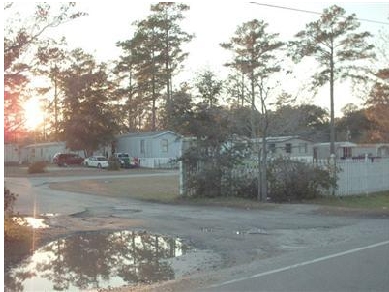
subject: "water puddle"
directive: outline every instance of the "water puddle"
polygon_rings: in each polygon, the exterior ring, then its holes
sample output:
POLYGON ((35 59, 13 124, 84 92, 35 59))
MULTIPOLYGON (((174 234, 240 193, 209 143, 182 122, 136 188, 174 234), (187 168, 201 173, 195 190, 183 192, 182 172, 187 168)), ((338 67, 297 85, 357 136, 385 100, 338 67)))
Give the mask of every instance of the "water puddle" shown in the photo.
POLYGON ((33 228, 34 229, 44 228, 48 228, 50 226, 45 223, 46 218, 21 217, 14 217, 13 220, 18 224, 24 226, 29 226, 33 228))
POLYGON ((147 284, 174 279, 179 258, 189 252, 189 248, 181 240, 159 235, 153 235, 143 232, 121 231, 117 232, 95 232, 81 233, 54 241, 35 251, 32 256, 5 274, 5 291, 66 291, 97 290, 101 288, 110 288, 142 283, 147 284))
POLYGON ((267 235, 269 234, 266 230, 258 228, 250 228, 252 229, 244 230, 239 230, 235 231, 235 234, 238 235, 247 235, 245 234, 252 235, 256 235, 254 234, 261 235, 267 235))

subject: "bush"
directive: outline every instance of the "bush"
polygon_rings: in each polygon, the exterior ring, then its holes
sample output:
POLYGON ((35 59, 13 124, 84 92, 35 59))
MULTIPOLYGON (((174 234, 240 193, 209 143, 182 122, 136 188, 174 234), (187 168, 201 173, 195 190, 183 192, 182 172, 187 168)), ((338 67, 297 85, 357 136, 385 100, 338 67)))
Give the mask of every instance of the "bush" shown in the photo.
POLYGON ((256 200, 258 195, 258 182, 256 177, 242 177, 240 178, 235 178, 235 179, 231 181, 233 188, 234 196, 243 198, 248 199, 252 199, 256 200))
POLYGON ((14 214, 13 211, 13 207, 18 195, 13 193, 9 189, 4 188, 4 267, 6 271, 12 266, 18 262, 23 258, 30 253, 32 243, 33 235, 32 237, 33 232, 31 227, 26 226, 22 226, 15 222, 13 218, 14 214))
POLYGON ((110 155, 108 162, 108 166, 107 170, 115 171, 120 170, 121 166, 120 162, 116 157, 112 155, 111 157, 110 155))
POLYGON ((48 164, 44 161, 36 161, 38 162, 33 162, 33 163, 29 165, 28 169, 28 173, 30 174, 39 173, 44 173, 47 165, 48 164))
POLYGON ((13 212, 13 207, 18 195, 10 192, 11 191, 5 188, 4 189, 4 214, 7 218, 8 217, 12 216, 13 212))
POLYGON ((4 208, 4 243, 8 243, 28 240, 30 236, 29 232, 31 229, 31 227, 23 226, 18 223, 14 221, 13 205, 17 198, 15 194, 10 192, 8 189, 4 189, 4 203, 5 201, 4 208))
POLYGON ((328 191, 332 186, 336 185, 336 179, 332 178, 328 167, 322 168, 307 163, 280 158, 269 163, 268 173, 269 195, 272 201, 279 202, 292 201, 315 198, 323 194, 323 192, 328 191))
POLYGON ((211 164, 205 163, 202 167, 196 174, 192 175, 188 183, 188 187, 194 191, 193 194, 196 197, 217 197, 221 195, 221 173, 220 168, 216 168, 211 164))
POLYGON ((209 145, 209 141, 201 140, 194 146, 188 149, 180 159, 187 170, 187 187, 191 195, 195 197, 208 197, 212 198, 217 197, 235 196, 239 193, 243 192, 240 188, 246 188, 246 185, 241 183, 239 179, 232 177, 231 170, 241 165, 248 154, 247 148, 247 144, 240 142, 219 142, 209 145))

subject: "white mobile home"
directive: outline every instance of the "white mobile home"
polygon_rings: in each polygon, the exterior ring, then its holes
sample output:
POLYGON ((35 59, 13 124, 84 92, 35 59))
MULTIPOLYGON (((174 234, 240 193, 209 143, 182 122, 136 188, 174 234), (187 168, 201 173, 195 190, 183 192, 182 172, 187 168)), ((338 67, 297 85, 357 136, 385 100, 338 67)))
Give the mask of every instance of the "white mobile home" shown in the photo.
MULTIPOLYGON (((303 160, 312 161, 313 155, 313 142, 307 139, 302 138, 298 136, 281 136, 277 137, 266 137, 267 144, 268 158, 284 157, 288 157, 296 159, 303 160)), ((260 143, 260 147, 262 148, 262 138, 252 141, 255 142, 260 143)))
POLYGON ((4 163, 6 164, 8 163, 13 164, 21 162, 21 155, 19 145, 11 143, 8 143, 4 144, 4 163))
MULTIPOLYGON (((357 144, 349 142, 345 141, 347 142, 335 142, 335 150, 336 158, 339 159, 345 159, 352 158, 354 154, 353 155, 354 150, 357 146, 357 144)), ((329 141, 324 143, 318 143, 314 145, 314 159, 317 160, 328 159, 330 156, 330 145, 329 141)))
POLYGON ((21 158, 23 162, 27 162, 44 161, 51 162, 53 155, 60 152, 65 152, 66 147, 65 142, 49 142, 47 143, 37 143, 28 145, 22 148, 21 154, 21 158))
POLYGON ((32 162, 41 161, 52 162, 53 156, 57 153, 75 153, 83 157, 84 157, 83 151, 71 151, 66 148, 66 142, 48 142, 44 143, 40 143, 32 144, 26 146, 21 149, 21 162, 32 162))
POLYGON ((120 152, 127 153, 132 157, 138 158, 140 162, 140 166, 145 167, 157 168, 160 167, 174 167, 177 165, 173 162, 179 157, 182 137, 179 135, 171 131, 161 131, 157 132, 144 132, 123 134, 117 137, 116 142, 115 152, 120 152))
POLYGON ((364 156, 371 157, 378 157, 385 158, 389 157, 389 144, 387 143, 379 143, 377 144, 358 144, 355 148, 353 152, 353 157, 366 157, 364 156))

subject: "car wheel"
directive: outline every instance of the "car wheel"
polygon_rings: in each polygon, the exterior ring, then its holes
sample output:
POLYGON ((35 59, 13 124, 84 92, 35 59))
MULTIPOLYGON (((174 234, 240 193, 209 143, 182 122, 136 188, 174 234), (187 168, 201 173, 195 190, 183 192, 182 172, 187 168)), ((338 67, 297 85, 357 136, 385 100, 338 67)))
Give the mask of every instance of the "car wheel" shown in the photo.
POLYGON ((85 166, 88 167, 89 167, 88 162, 85 162, 85 166))
POLYGON ((100 163, 96 166, 100 169, 102 168, 102 167, 100 163))

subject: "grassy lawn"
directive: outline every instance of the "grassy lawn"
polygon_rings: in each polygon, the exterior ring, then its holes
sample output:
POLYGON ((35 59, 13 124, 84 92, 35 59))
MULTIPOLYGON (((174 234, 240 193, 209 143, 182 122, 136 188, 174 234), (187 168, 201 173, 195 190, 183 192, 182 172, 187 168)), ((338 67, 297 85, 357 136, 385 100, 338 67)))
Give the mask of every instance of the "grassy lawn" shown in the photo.
MULTIPOLYGON (((179 180, 178 176, 160 176, 156 177, 136 177, 89 180, 59 183, 54 183, 50 185, 52 189, 79 192, 112 197, 125 197, 147 201, 172 204, 181 204, 202 205, 228 207, 233 207, 249 209, 265 209, 274 208, 279 204, 264 203, 260 203, 256 201, 240 198, 229 197, 213 198, 184 198, 179 196, 179 180)), ((389 212, 389 191, 366 195, 343 197, 325 197, 307 201, 303 203, 310 204, 314 204, 329 207, 335 207, 374 210, 384 210, 389 212)))
MULTIPOLYGON (((255 209, 274 208, 279 204, 262 203, 252 200, 231 197, 209 198, 184 198, 179 196, 179 180, 178 176, 139 177, 129 177, 127 178, 118 178, 94 180, 86 180, 51 184, 50 187, 54 189, 94 194, 98 195, 116 197, 125 197, 154 202, 176 204, 208 205, 212 206, 231 207, 235 207, 249 209, 255 209)), ((366 195, 343 197, 325 197, 307 201, 303 203, 332 207, 377 210, 384 210, 389 212, 389 191, 366 195)), ((63 168, 59 168, 51 165, 51 169, 47 172, 42 174, 29 175, 27 172, 27 166, 8 166, 4 168, 5 176, 16 177, 47 176, 73 176, 121 174, 129 173, 155 173, 159 170, 137 169, 121 170, 118 172, 77 167, 71 169, 63 168)))
POLYGON ((171 203, 178 199, 179 195, 178 184, 179 186, 179 178, 175 176, 162 176, 158 177, 138 177, 118 178, 95 180, 86 180, 51 184, 50 187, 53 189, 78 192, 113 197, 126 197, 130 198, 163 203, 171 203))
POLYGON ((190 198, 180 197, 178 188, 179 184, 179 178, 175 176, 157 176, 159 177, 127 178, 92 180, 87 180, 59 183, 51 183, 50 188, 58 190, 71 191, 113 197, 125 197, 152 202, 175 204, 201 205, 227 207, 232 207, 248 209, 264 209, 273 208, 277 205, 273 204, 261 203, 247 199, 230 197, 212 198, 190 198))
POLYGON ((367 195, 352 196, 342 197, 327 197, 321 198, 311 201, 312 203, 322 205, 328 206, 343 207, 351 208, 370 209, 385 209, 389 210, 389 191, 385 191, 383 192, 375 193, 367 195))

